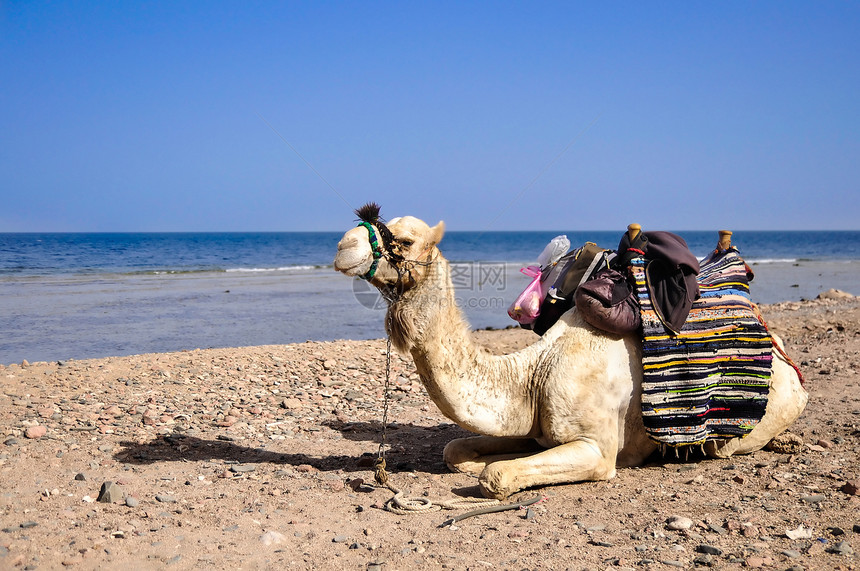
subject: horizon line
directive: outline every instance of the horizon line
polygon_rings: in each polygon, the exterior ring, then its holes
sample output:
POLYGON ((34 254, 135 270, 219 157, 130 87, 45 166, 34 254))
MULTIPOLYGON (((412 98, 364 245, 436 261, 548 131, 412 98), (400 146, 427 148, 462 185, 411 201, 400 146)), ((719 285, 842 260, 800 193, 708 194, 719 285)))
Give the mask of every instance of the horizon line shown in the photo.
MULTIPOLYGON (((0 230, 0 235, 31 234, 290 234, 313 233, 342 233, 346 230, 44 230, 4 231, 0 230)), ((621 229, 528 229, 494 230, 465 229, 457 230, 446 229, 446 234, 469 233, 481 233, 485 234, 498 233, 554 233, 575 232, 579 233, 596 232, 626 232, 626 227, 621 229)), ((732 232, 860 232, 860 228, 854 229, 845 228, 829 229, 818 228, 812 229, 744 229, 731 229, 732 232)), ((694 229, 660 229, 665 231, 676 232, 717 232, 728 228, 716 228, 694 229)))

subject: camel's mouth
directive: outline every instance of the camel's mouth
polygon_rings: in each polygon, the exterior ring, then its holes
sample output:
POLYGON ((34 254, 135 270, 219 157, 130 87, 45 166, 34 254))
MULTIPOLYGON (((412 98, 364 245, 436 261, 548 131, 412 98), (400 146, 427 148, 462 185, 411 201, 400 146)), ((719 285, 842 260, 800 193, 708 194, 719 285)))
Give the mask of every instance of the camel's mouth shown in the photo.
POLYGON ((356 256, 354 252, 338 252, 334 260, 334 269, 339 272, 351 277, 366 274, 369 270, 373 261, 372 257, 356 256))
POLYGON ((369 271, 373 262, 373 253, 370 244, 366 238, 367 232, 364 228, 360 227, 348 232, 338 244, 337 251, 334 261, 334 269, 348 276, 352 276, 363 275, 369 271))

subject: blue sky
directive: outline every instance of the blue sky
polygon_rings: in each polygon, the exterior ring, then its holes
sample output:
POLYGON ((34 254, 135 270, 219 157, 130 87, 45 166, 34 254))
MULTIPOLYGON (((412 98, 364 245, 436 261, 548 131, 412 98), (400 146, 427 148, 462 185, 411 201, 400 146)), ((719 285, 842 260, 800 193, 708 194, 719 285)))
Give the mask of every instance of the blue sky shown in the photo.
POLYGON ((444 218, 450 230, 562 229, 620 229, 635 220, 650 229, 860 229, 860 2, 467 2, 2 2, 0 15, 0 231, 125 231, 342 230, 354 220, 350 210, 369 200, 381 202, 386 217, 410 213, 434 222, 444 218))

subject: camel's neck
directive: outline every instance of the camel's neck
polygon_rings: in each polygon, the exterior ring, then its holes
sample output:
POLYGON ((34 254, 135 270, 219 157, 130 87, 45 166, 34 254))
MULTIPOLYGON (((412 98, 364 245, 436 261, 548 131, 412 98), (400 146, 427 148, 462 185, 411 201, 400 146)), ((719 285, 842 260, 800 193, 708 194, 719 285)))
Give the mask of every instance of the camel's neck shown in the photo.
POLYGON ((511 355, 493 356, 473 343, 467 324, 456 302, 447 260, 439 256, 430 268, 427 277, 390 307, 388 323, 392 341, 399 350, 410 352, 430 397, 445 415, 465 428, 485 434, 526 435, 531 431, 533 418, 523 415, 522 410, 532 410, 528 387, 540 350, 535 346, 511 355), (515 409, 519 414, 510 414, 515 409))

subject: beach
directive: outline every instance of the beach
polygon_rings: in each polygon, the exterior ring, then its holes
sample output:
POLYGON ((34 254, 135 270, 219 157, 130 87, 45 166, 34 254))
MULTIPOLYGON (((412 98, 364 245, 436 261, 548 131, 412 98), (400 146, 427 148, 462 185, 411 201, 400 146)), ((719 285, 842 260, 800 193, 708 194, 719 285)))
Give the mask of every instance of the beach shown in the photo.
MULTIPOLYGON (((781 336, 804 375, 811 401, 791 431, 805 443, 795 455, 765 450, 728 460, 653 458, 642 468, 620 470, 611 481, 561 485, 518 493, 513 500, 547 496, 531 509, 488 514, 439 528, 452 511, 399 516, 381 509, 392 491, 374 486, 372 466, 381 438, 386 347, 383 339, 206 349, 96 359, 22 362, 0 366, 3 441, 0 445, 0 567, 11 569, 260 569, 562 569, 735 567, 786 569, 856 569, 860 560, 860 499, 857 494, 860 441, 860 300, 850 295, 826 294, 824 299, 784 302, 761 307, 771 330, 781 336), (666 522, 676 516, 692 521, 688 529, 670 530, 666 522)), ((449 472, 440 456, 446 442, 468 434, 442 416, 428 399, 410 360, 395 354, 391 368, 387 461, 393 484, 411 495, 437 500, 479 495, 474 477, 449 472)), ((473 332, 476 341, 499 353, 517 350, 538 338, 522 329, 473 332)))

